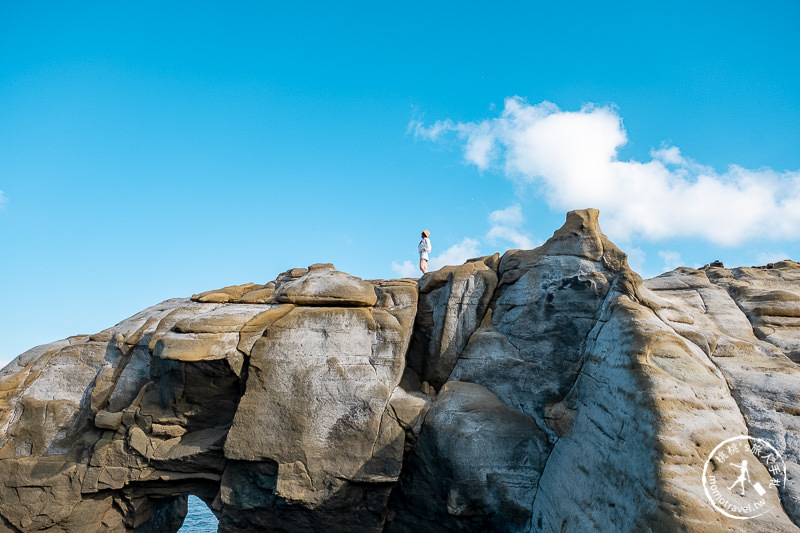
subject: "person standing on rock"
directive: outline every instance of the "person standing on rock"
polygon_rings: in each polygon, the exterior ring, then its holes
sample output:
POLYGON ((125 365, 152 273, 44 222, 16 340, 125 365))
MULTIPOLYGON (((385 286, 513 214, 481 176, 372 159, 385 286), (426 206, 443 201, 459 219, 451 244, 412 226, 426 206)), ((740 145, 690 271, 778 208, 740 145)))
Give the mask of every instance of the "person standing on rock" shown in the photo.
POLYGON ((421 234, 421 240, 418 246, 418 251, 420 255, 420 260, 419 267, 423 274, 426 274, 428 271, 427 267, 428 259, 428 255, 432 248, 431 243, 429 238, 430 234, 430 230, 423 230, 421 234))

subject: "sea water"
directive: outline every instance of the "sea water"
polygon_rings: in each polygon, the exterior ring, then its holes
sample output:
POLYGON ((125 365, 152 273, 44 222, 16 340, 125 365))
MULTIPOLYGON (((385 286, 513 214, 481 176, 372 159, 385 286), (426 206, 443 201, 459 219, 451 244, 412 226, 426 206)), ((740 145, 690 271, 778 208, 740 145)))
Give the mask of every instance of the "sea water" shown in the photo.
POLYGON ((215 516, 202 500, 191 494, 188 499, 188 513, 181 528, 179 529, 179 533, 217 533, 218 521, 215 516))

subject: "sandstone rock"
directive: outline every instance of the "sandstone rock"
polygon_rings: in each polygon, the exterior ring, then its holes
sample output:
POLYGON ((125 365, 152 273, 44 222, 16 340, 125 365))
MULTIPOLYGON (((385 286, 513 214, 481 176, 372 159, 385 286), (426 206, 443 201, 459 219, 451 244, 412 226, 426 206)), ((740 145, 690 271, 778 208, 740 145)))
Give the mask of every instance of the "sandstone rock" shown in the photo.
POLYGON ((119 412, 115 413, 111 413, 102 409, 95 416, 95 426, 102 429, 107 429, 116 431, 121 426, 123 413, 119 412))
POLYGON ((251 290, 252 291, 247 292, 237 300, 234 302, 239 303, 265 304, 271 302, 271 297, 274 292, 276 282, 273 281, 266 284, 263 288, 251 290))
POLYGON ((383 522, 382 514, 392 483, 397 479, 403 455, 405 432, 390 412, 389 400, 402 375, 416 302, 409 291, 401 291, 393 298, 386 294, 390 287, 380 286, 381 306, 363 307, 367 302, 378 303, 375 285, 338 273, 325 266, 311 266, 308 274, 280 287, 277 299, 296 303, 267 327, 268 333, 255 342, 251 350, 247 386, 225 444, 225 457, 242 465, 245 461, 277 464, 269 495, 239 496, 240 486, 224 486, 228 504, 223 506, 223 521, 233 527, 242 508, 231 507, 235 502, 256 500, 263 506, 261 512, 277 530, 314 530, 298 518, 317 508, 324 515, 342 513, 346 509, 360 517, 356 521, 339 525, 353 531, 377 531, 383 522), (356 307, 301 307, 300 302, 333 303, 332 295, 343 287, 358 289, 359 294, 372 294, 370 299, 351 295, 345 302, 356 307), (295 509, 294 513, 275 512, 280 501, 295 509), (322 296, 317 297, 307 291, 318 286, 322 296), (382 500, 378 513, 368 510, 382 500))
MULTIPOLYGON (((309 268, 292 268, 282 273, 275 279, 277 286, 279 286, 287 282, 297 279, 304 276, 309 272, 309 268)), ((328 263, 323 266, 330 266, 328 263)))
POLYGON ((419 433, 424 416, 429 408, 429 404, 428 400, 420 395, 410 394, 405 391, 400 387, 395 388, 389 401, 390 410, 386 411, 398 422, 399 426, 415 435, 419 433))
POLYGON ((243 285, 231 286, 216 290, 208 291, 194 295, 190 298, 194 301, 208 303, 228 303, 240 299, 245 295, 256 291, 265 289, 265 286, 252 283, 248 283, 243 285))
POLYGON ((787 398, 800 398, 800 383, 797 366, 786 356, 793 354, 791 345, 779 342, 782 352, 774 345, 757 339, 743 310, 751 316, 754 324, 758 324, 764 315, 754 311, 760 308, 784 309, 785 302, 793 302, 800 290, 800 264, 784 264, 772 272, 735 269, 732 273, 718 269, 713 274, 714 283, 706 277, 706 272, 682 268, 649 281, 644 284, 655 289, 659 316, 680 335, 712 357, 712 361, 724 377, 746 425, 742 432, 771 442, 783 457, 791 479, 788 485, 779 489, 784 509, 795 523, 800 522, 800 440, 800 411, 787 406, 787 398))
MULTIPOLYGON (((531 498, 536 494, 539 477, 555 442, 562 434, 569 434, 575 413, 566 406, 557 412, 568 417, 554 424, 554 407, 562 402, 574 385, 584 361, 584 353, 589 333, 596 325, 611 284, 628 269, 625 257, 600 231, 595 210, 570 213, 564 226, 541 247, 531 251, 509 251, 499 261, 500 284, 484 297, 488 309, 475 320, 468 321, 461 335, 466 339, 454 366, 450 364, 447 375, 450 380, 481 385, 518 416, 528 416, 530 428, 526 436, 527 464, 534 465, 527 475, 526 489, 531 498)), ((396 501, 402 514, 416 513, 419 523, 398 518, 393 527, 398 530, 414 529, 422 524, 449 523, 448 529, 493 527, 510 530, 522 530, 531 520, 531 504, 508 503, 496 506, 471 506, 469 520, 454 519, 448 523, 444 516, 457 517, 459 505, 444 505, 445 498, 435 499, 440 505, 422 505, 418 498, 435 483, 431 478, 458 479, 464 470, 451 471, 444 463, 431 459, 424 461, 409 459, 396 501)), ((424 277, 420 282, 420 306, 414 337, 435 319, 425 317, 425 290, 429 283, 424 277)), ((426 431, 436 434, 451 430, 436 427, 438 418, 426 420, 416 449, 427 442, 426 431)), ((502 487, 505 482, 515 486, 515 482, 494 474, 483 478, 483 493, 492 493, 489 484, 502 487)), ((443 301, 430 306, 441 314, 449 306, 443 301)), ((473 454, 464 459, 465 465, 481 460, 473 454)), ((413 367, 415 353, 412 346, 408 363, 413 367)), ((427 357, 436 359, 436 349, 429 348, 427 357)), ((431 276, 434 280, 443 277, 442 271, 431 276)))
POLYGON ((456 364, 449 379, 479 383, 497 395, 504 403, 533 417, 552 441, 558 436, 546 424, 545 408, 562 400, 571 388, 583 363, 583 356, 588 334, 595 325, 611 283, 627 266, 625 257, 602 233, 597 223, 597 210, 570 212, 564 226, 539 248, 529 251, 514 251, 506 253, 499 263, 501 282, 494 294, 491 308, 485 320, 471 337, 469 343, 456 364))
POLYGON ((264 312, 264 306, 243 304, 218 307, 178 319, 177 312, 170 317, 177 320, 169 331, 158 334, 151 342, 153 355, 160 358, 182 361, 196 361, 226 359, 238 375, 243 363, 243 354, 236 350, 241 340, 240 330, 250 321, 264 312))
MULTIPOLYGON (((596 210, 570 211, 564 224, 542 247, 479 258, 411 280, 361 280, 323 264, 284 272, 265 285, 248 283, 163 302, 96 334, 77 336, 25 352, 0 372, 0 531, 176 531, 185 516, 187 494, 198 494, 220 519, 220 531, 340 531, 344 532, 497 531, 740 531, 745 523, 717 512, 706 497, 701 481, 709 452, 724 439, 745 434, 771 442, 785 461, 789 481, 763 493, 765 514, 745 522, 747 531, 798 531, 800 520, 800 382, 797 365, 800 342, 800 264, 786 261, 763 267, 728 269, 716 262, 700 270, 682 268, 644 282, 628 268, 625 255, 601 233, 596 210)), ((774 465, 744 452, 754 478, 767 482, 774 465)))
POLYGON ((800 363, 800 264, 792 261, 782 261, 769 268, 737 268, 732 270, 714 269, 709 271, 709 278, 727 290, 750 321, 757 337, 774 345, 794 361, 800 363))
POLYGON ((192 333, 217 333, 221 334, 241 331, 242 324, 247 322, 257 315, 263 312, 263 306, 242 304, 243 305, 228 305, 215 308, 207 312, 182 319, 176 322, 172 328, 174 332, 187 334, 192 333))
POLYGON ((270 306, 246 322, 241 328, 239 335, 239 341, 237 348, 244 354, 249 355, 256 341, 263 337, 268 327, 293 309, 294 306, 290 304, 281 304, 283 305, 270 306))
POLYGON ((360 306, 369 307, 374 306, 377 301, 374 286, 357 278, 335 270, 332 264, 317 264, 309 267, 308 273, 298 278, 281 285, 277 288, 274 297, 277 302, 301 305, 333 306, 360 306))
POLYGON ((420 437, 405 466, 395 507, 395 518, 388 525, 388 531, 522 531, 529 525, 531 508, 536 492, 537 482, 544 465, 543 434, 532 418, 507 406, 484 387, 472 383, 448 382, 442 388, 436 401, 427 415, 420 437), (424 475, 432 471, 436 475, 424 475))
MULTIPOLYGON (((0 523, 17 530, 30 531, 48 528, 60 531, 157 530, 166 524, 170 527, 180 523, 186 511, 186 488, 171 495, 157 494, 158 490, 145 484, 134 488, 133 482, 147 482, 148 472, 154 472, 129 444, 128 433, 137 447, 153 458, 161 441, 145 435, 152 427, 150 415, 140 413, 150 400, 144 399, 150 389, 160 410, 160 395, 169 396, 170 383, 159 389, 147 386, 158 371, 152 368, 148 345, 158 330, 167 331, 174 325, 175 311, 188 305, 195 312, 208 310, 205 304, 189 304, 189 300, 170 300, 136 315, 101 334, 71 340, 46 347, 27 363, 24 356, 17 359, 23 366, 2 381, 8 408, 0 410, 0 417, 5 420, 0 435, 0 472, 13 472, 20 487, 39 487, 19 490, 9 473, 0 475, 0 512, 4 517, 0 523), (29 507, 34 500, 37 507, 29 507)), ((185 385, 181 391, 181 408, 188 410, 192 405, 185 385)), ((208 393, 208 377, 198 385, 212 403, 216 399, 208 393)), ((208 405, 214 413, 221 403, 208 405)), ((183 461, 190 470, 199 468, 183 461)), ((235 394, 240 389, 236 378, 235 394)), ((221 460, 221 444, 217 453, 221 460)))
POLYGON ((418 380, 426 381, 438 389, 447 380, 459 356, 463 351, 472 333, 483 318, 497 284, 497 273, 482 260, 475 260, 460 266, 449 266, 427 274, 419 280, 420 299, 415 324, 414 336, 408 355, 410 370, 415 372, 418 380))
POLYGON ((707 361, 698 360, 681 339, 647 309, 640 306, 626 288, 637 283, 633 280, 615 282, 587 341, 582 367, 563 403, 575 413, 569 433, 562 432, 554 443, 539 485, 539 492, 533 506, 533 525, 544 530, 559 528, 577 531, 597 528, 596 523, 617 531, 654 530, 681 530, 682 524, 702 516, 702 520, 712 524, 716 522, 713 509, 702 504, 705 499, 700 482, 705 453, 725 437, 724 426, 742 428, 741 418, 730 398, 724 395, 724 380, 707 361), (680 400, 694 388, 700 396, 693 403, 683 405, 680 400), (675 508, 683 509, 684 517, 676 518, 675 508), (697 435, 704 422, 707 434, 697 435), (718 414, 730 417, 719 421, 718 414))

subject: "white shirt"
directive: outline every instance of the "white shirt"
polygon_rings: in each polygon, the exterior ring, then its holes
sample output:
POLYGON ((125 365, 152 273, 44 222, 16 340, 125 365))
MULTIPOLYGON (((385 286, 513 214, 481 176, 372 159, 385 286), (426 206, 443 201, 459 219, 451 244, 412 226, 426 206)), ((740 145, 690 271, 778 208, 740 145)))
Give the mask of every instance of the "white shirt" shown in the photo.
POLYGON ((421 259, 428 259, 428 254, 432 249, 431 243, 429 238, 425 237, 420 242, 418 246, 418 250, 421 259))

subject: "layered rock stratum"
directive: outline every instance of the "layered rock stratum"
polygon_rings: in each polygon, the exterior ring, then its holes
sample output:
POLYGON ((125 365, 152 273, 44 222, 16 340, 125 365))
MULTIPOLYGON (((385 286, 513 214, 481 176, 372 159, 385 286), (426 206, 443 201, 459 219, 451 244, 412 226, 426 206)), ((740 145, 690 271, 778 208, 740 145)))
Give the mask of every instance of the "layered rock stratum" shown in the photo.
MULTIPOLYGON (((597 210, 570 211, 564 226, 539 248, 479 258, 414 279, 361 281, 324 263, 287 271, 270 283, 234 286, 160 303, 98 334, 74 337, 24 352, 0 372, 0 532, 177 531, 184 518, 190 493, 202 498, 219 518, 219 531, 346 532, 499 531, 800 531, 800 264, 789 261, 754 268, 681 268, 645 281, 628 267, 626 256, 599 230, 597 210), (707 461, 721 442, 743 435, 772 445, 785 466, 785 479, 762 483, 761 514, 743 519, 712 505, 703 475, 726 468, 723 460, 707 461)), ((774 480, 775 464, 748 447, 742 451, 754 479, 774 480)))

